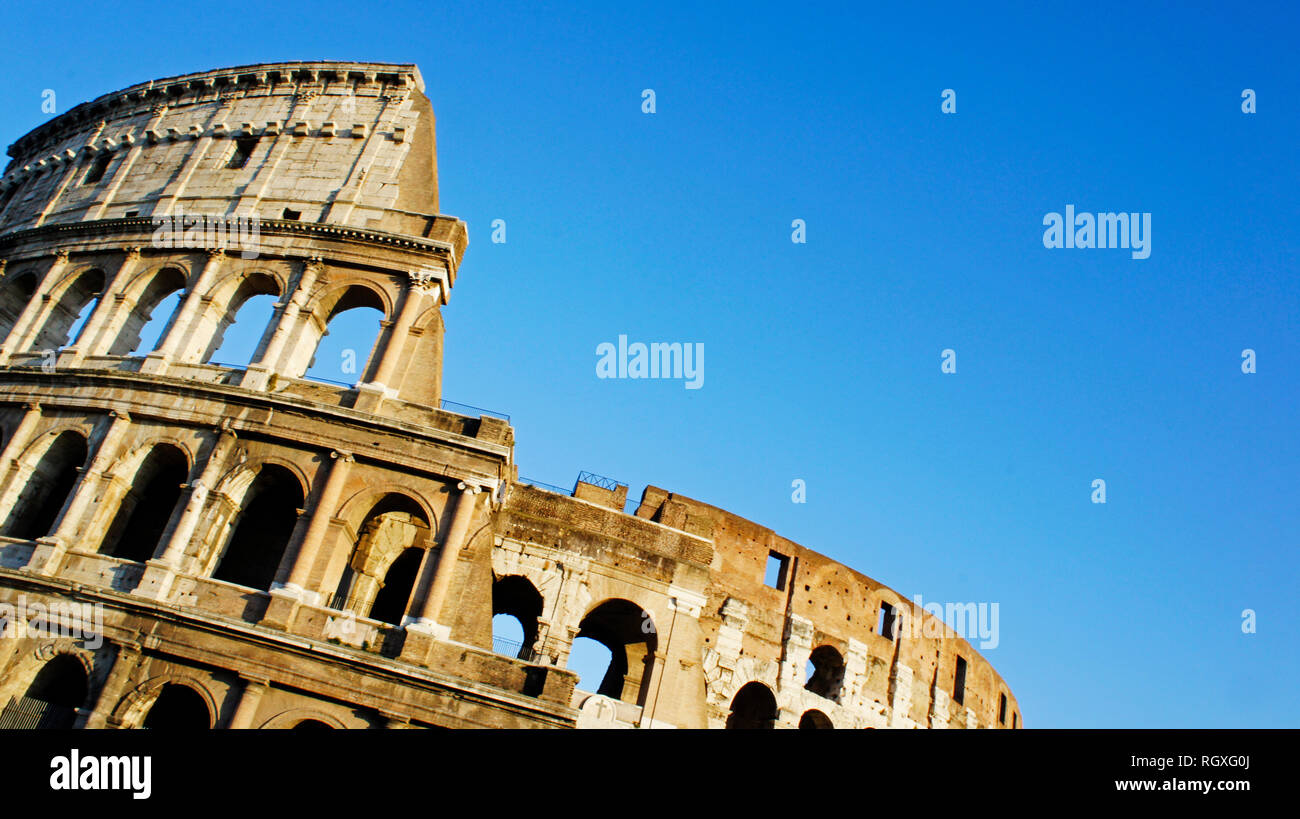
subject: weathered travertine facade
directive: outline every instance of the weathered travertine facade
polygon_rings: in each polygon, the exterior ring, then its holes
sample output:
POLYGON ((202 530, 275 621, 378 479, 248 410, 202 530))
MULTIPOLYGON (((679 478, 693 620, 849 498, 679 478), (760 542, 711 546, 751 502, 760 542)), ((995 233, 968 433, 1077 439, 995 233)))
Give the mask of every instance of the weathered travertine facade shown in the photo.
POLYGON ((722 510, 649 486, 633 514, 624 513, 627 487, 583 479, 569 495, 519 482, 508 420, 447 411, 441 402, 442 318, 468 238, 462 221, 438 214, 433 114, 414 65, 288 62, 212 71, 138 85, 76 107, 16 141, 0 189, 0 607, 8 637, 0 640, 0 725, 260 727, 1020 727, 1019 707, 999 675, 963 638, 905 636, 902 623, 931 618, 885 586, 722 510), (383 311, 380 335, 351 388, 303 378, 331 318, 360 304, 383 311), (278 299, 248 367, 215 365, 210 359, 245 301, 266 293, 278 299), (579 691, 565 663, 580 635, 604 643, 614 658, 598 692, 579 691), (160 242, 159 222, 182 214, 256 225, 255 238, 184 231, 160 242), (179 303, 155 350, 137 354, 141 330, 161 301, 174 293, 179 303), (525 635, 518 651, 494 652, 492 618, 517 616, 525 635), (770 560, 781 568, 774 586, 763 581, 770 560))

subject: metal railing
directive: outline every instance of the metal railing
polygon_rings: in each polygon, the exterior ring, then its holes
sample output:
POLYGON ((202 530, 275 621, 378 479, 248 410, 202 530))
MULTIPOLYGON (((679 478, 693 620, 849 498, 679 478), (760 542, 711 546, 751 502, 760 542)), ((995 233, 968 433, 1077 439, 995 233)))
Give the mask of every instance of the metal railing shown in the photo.
POLYGON ((59 729, 72 727, 76 717, 76 709, 47 702, 43 700, 22 696, 12 698, 0 713, 0 730, 17 729, 59 729))
POLYGON ((471 410, 479 415, 485 415, 501 419, 510 422, 512 417, 509 414, 457 402, 441 399, 438 408, 448 411, 463 415, 468 413, 458 412, 454 407, 471 410))
POLYGON ((581 471, 577 479, 578 482, 587 483, 610 491, 614 491, 620 486, 626 486, 626 484, 620 481, 593 473, 585 471, 581 471))
POLYGON ((551 492, 567 496, 571 496, 573 490, 563 488, 558 486, 538 481, 529 478, 519 477, 516 482, 527 484, 551 492))
POLYGON ((523 642, 498 637, 493 635, 493 652, 496 654, 517 659, 523 647, 523 642))

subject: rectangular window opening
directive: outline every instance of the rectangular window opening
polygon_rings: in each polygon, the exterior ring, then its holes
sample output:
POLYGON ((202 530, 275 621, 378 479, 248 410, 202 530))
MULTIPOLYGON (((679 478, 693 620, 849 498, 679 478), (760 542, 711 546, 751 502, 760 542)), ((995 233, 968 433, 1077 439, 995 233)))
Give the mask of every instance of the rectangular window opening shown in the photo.
POLYGON ((769 551, 766 567, 765 585, 783 591, 786 587, 789 557, 773 551, 769 551))
POLYGON ((1006 718, 1007 699, 1005 694, 1000 694, 999 714, 998 718, 999 724, 1005 725, 1006 723, 1005 716, 1006 718))
POLYGON ((891 604, 881 601, 877 629, 877 633, 883 637, 892 641, 895 636, 896 617, 894 608, 891 604))
POLYGON ((233 169, 239 169, 244 168, 252 154, 258 143, 260 137, 252 136, 243 136, 234 139, 234 150, 226 168, 233 169))
POLYGON ((302 211, 298 211, 287 208, 285 208, 282 215, 283 219, 294 221, 299 220, 302 211))
POLYGON ((952 700, 958 704, 964 704, 964 693, 966 677, 967 665, 966 661, 959 656, 956 659, 956 668, 952 700))
POLYGON ((95 159, 83 180, 83 184, 94 184, 100 181, 103 177, 112 159, 112 154, 108 153, 100 153, 95 159))

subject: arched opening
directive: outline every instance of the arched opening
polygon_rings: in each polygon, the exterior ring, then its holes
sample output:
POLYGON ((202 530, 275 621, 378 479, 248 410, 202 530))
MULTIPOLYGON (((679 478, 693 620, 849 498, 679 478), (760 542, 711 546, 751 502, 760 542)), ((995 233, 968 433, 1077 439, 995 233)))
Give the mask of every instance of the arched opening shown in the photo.
POLYGON ((495 652, 525 660, 531 660, 539 626, 539 619, 543 610, 543 597, 527 578, 516 574, 495 579, 492 591, 493 621, 493 644, 495 652))
POLYGON ((24 696, 12 700, 0 715, 0 728, 65 729, 73 727, 77 716, 76 711, 85 704, 89 691, 89 683, 83 664, 73 656, 61 654, 46 662, 30 684, 24 696))
POLYGON ((97 269, 84 272, 66 289, 52 308, 41 330, 37 335, 33 344, 35 350, 57 349, 77 340, 85 323, 93 311, 104 288, 105 278, 103 271, 97 269))
POLYGON ((294 529, 305 498, 302 487, 297 478, 286 468, 273 464, 262 466, 246 493, 237 524, 226 549, 213 575, 215 579, 262 590, 269 589, 294 529))
POLYGON ((166 268, 156 273, 140 295, 108 351, 109 355, 147 354, 156 348, 174 319, 186 282, 184 274, 177 268, 166 268))
POLYGON ((372 618, 400 624, 417 577, 411 575, 408 586, 405 573, 413 568, 417 576, 422 554, 430 539, 430 526, 422 507, 408 496, 393 493, 380 499, 362 521, 348 566, 337 588, 332 607, 370 613, 372 618), (399 606, 395 619, 377 617, 375 613, 390 614, 399 606), (397 564, 399 558, 407 561, 401 568, 397 564), (382 607, 379 598, 381 593, 385 599, 382 607), (412 550, 421 554, 409 556, 412 550))
POLYGON ((806 668, 807 675, 805 689, 824 698, 834 700, 838 697, 844 676, 844 664, 841 654, 830 645, 822 645, 812 651, 806 668))
POLYGON ((79 432, 69 430, 61 433, 45 451, 20 494, 7 519, 3 531, 9 537, 28 540, 45 536, 51 533, 80 476, 80 470, 87 458, 87 441, 79 432))
POLYGON ((243 279, 226 306, 225 312, 217 316, 218 307, 214 304, 203 316, 194 334, 197 339, 207 337, 206 345, 197 348, 199 362, 242 367, 253 361, 257 352, 264 346, 274 329, 272 321, 280 290, 278 282, 270 275, 254 274, 243 279), (232 326, 236 326, 235 332, 228 332, 232 326))
POLYGON ((726 729, 763 729, 772 728, 778 715, 776 699, 771 690, 761 682, 750 682, 741 688, 733 699, 726 725, 726 729))
POLYGON ((833 724, 829 718, 821 711, 814 709, 810 709, 803 714, 800 720, 799 729, 814 730, 826 730, 834 728, 833 724))
MULTIPOLYGON (((603 644, 589 637, 575 637, 571 646, 566 667, 578 675, 577 688, 586 691, 594 691, 599 689, 613 658, 613 652, 603 644)), ((522 630, 520 626, 520 639, 522 643, 522 630)), ((508 618, 511 623, 517 622, 512 618, 508 618)), ((496 625, 494 617, 494 630, 496 625)))
POLYGON ((425 551, 421 548, 407 548, 394 560, 388 569, 368 616, 377 621, 400 625, 406 612, 425 551))
POLYGON ((378 294, 366 287, 354 286, 347 289, 328 312, 324 330, 313 338, 314 330, 308 329, 308 337, 301 341, 302 351, 311 350, 310 356, 300 357, 287 368, 287 374, 311 379, 351 385, 361 380, 366 375, 372 353, 384 318, 384 305, 378 294))
POLYGON ((100 553, 142 562, 150 559, 154 554, 179 499, 182 485, 186 479, 189 469, 188 461, 180 449, 171 445, 161 444, 154 447, 144 459, 137 471, 131 487, 121 501, 116 514, 100 547, 100 553))
POLYGON ((622 599, 612 599, 604 602, 592 609, 581 622, 576 637, 593 639, 610 651, 610 660, 596 693, 626 702, 644 706, 649 692, 657 642, 657 632, 649 614, 632 602, 622 599))
POLYGON ((146 729, 208 729, 212 727, 211 713, 205 700, 189 686, 178 684, 165 684, 150 709, 142 725, 146 729))
POLYGON ((335 727, 323 721, 314 719, 304 719, 292 726, 291 730, 315 731, 326 730, 333 730, 335 727))
POLYGON ((5 281, 0 287, 0 342, 4 341, 12 330, 35 292, 37 279, 34 273, 26 273, 5 281))

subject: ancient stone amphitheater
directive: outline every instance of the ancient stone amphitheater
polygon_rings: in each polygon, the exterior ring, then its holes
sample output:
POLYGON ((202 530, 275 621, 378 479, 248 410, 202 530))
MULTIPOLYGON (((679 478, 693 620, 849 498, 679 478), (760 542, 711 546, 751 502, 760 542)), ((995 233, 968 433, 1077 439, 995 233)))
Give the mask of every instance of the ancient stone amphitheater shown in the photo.
POLYGON ((888 587, 735 515, 651 485, 631 508, 625 486, 584 475, 566 492, 519 481, 508 418, 456 411, 441 399, 443 317, 467 243, 465 223, 439 213, 433 112, 414 65, 305 61, 236 67, 147 82, 83 103, 16 140, 0 189, 0 625, 0 725, 7 727, 813 727, 1021 727, 1018 705, 1004 681, 967 641, 940 626, 932 634, 906 626, 939 622, 888 587), (358 305, 383 311, 378 338, 349 387, 304 377, 331 320, 358 305), (226 330, 255 296, 272 296, 274 310, 246 367, 213 362, 226 330), (595 691, 580 690, 567 667, 573 643, 584 636, 608 647, 612 661, 595 691), (177 305, 153 349, 141 350, 141 330, 169 296, 177 305), (504 614, 519 619, 522 644, 493 641, 493 620, 504 614))

